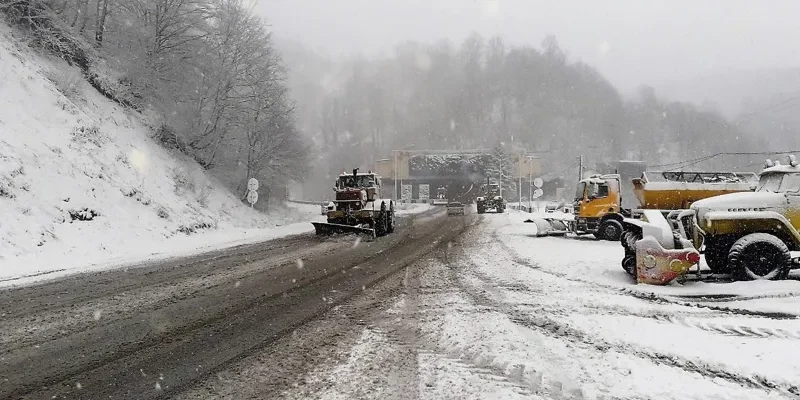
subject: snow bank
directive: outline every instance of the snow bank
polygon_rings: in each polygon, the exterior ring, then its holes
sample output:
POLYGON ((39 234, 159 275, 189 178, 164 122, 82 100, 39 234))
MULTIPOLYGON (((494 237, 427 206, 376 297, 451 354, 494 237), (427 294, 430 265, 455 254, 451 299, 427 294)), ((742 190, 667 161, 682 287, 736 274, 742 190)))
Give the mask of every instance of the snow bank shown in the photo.
POLYGON ((397 203, 396 215, 406 215, 420 213, 430 210, 436 207, 428 204, 416 203, 397 203))
POLYGON ((149 129, 142 116, 121 108, 100 95, 82 79, 79 71, 61 61, 36 55, 15 40, 7 26, 0 24, 0 216, 0 280, 56 271, 68 271, 89 266, 147 260, 157 255, 177 254, 246 241, 254 241, 311 229, 311 224, 289 228, 286 223, 308 219, 319 214, 319 209, 286 208, 267 215, 251 210, 195 164, 163 149, 148 137, 149 129))

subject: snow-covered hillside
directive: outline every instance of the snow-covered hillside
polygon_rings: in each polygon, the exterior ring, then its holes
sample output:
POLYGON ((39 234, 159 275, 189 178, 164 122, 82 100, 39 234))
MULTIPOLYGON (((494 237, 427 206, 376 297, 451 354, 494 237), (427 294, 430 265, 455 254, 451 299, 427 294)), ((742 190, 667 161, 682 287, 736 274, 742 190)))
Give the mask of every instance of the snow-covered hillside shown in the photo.
MULTIPOLYGON (((275 227, 292 221, 307 220, 319 212, 318 206, 280 209, 265 215, 252 210, 208 176, 194 162, 165 150, 148 137, 150 130, 142 116, 123 109, 102 96, 83 80, 79 71, 62 61, 36 54, 12 36, 12 30, 0 22, 0 216, 0 280, 50 271, 67 270, 92 264, 146 259, 154 254, 247 238, 254 240, 276 234, 275 227)), ((281 228, 284 233, 312 229, 306 221, 302 228, 281 228)))

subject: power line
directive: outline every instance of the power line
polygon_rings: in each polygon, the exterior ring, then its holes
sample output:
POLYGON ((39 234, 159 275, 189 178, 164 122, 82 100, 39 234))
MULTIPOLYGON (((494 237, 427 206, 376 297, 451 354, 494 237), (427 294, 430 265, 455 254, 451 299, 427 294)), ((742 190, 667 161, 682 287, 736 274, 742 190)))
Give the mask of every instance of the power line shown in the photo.
POLYGON ((578 166, 579 162, 573 162, 572 164, 562 170, 557 174, 550 174, 550 176, 555 178, 562 177, 564 176, 566 172, 578 166))
POLYGON ((654 168, 667 167, 671 167, 668 169, 677 169, 691 166, 718 156, 729 155, 745 155, 743 156, 751 155, 775 155, 788 154, 800 152, 800 150, 789 150, 787 151, 755 152, 724 152, 716 153, 711 155, 688 160, 678 161, 678 162, 655 165, 649 166, 654 168))
POLYGON ((754 111, 739 117, 735 122, 737 126, 741 123, 752 117, 756 115, 776 108, 794 101, 800 99, 800 95, 798 95, 785 100, 778 103, 773 104, 762 109, 754 111))

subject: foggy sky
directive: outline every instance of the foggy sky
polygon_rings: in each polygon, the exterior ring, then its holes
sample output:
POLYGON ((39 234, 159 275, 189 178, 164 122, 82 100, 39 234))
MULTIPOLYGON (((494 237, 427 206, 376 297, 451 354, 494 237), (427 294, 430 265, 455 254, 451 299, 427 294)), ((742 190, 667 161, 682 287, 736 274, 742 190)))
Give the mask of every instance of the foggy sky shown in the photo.
POLYGON ((511 44, 528 44, 539 47, 546 34, 554 34, 571 59, 581 59, 596 67, 623 92, 629 93, 641 83, 659 85, 726 70, 800 66, 800 0, 564 0, 560 1, 526 0, 257 0, 257 11, 265 17, 277 36, 296 40, 332 55, 359 53, 368 56, 388 54, 394 45, 405 40, 431 42, 444 38, 459 42, 474 30, 486 36, 499 35, 511 44))

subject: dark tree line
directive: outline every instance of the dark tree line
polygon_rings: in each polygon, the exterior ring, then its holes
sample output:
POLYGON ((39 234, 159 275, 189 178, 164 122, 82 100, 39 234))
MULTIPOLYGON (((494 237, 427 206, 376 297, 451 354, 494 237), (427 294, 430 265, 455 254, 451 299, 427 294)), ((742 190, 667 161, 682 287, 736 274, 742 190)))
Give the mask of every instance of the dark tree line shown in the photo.
MULTIPOLYGON (((321 158, 315 175, 322 177, 330 171, 346 169, 356 163, 367 166, 393 149, 459 149, 492 148, 500 143, 507 149, 520 148, 540 152, 546 173, 554 174, 568 170, 572 180, 571 166, 582 153, 588 163, 608 163, 616 159, 642 159, 653 165, 693 158, 712 153, 752 148, 755 142, 718 114, 702 111, 690 104, 661 101, 649 87, 643 87, 636 99, 625 99, 596 69, 580 61, 571 61, 552 36, 546 38, 540 48, 507 46, 501 38, 486 39, 474 34, 457 47, 446 41, 433 44, 407 43, 397 46, 391 58, 370 61, 362 59, 336 66, 327 60, 329 70, 293 77, 292 86, 307 89, 316 85, 327 95, 299 99, 304 117, 301 121, 314 136, 321 158), (323 88, 326 74, 336 76, 342 82, 333 88, 323 88)), ((314 54, 295 48, 290 64, 313 65, 314 54)))

